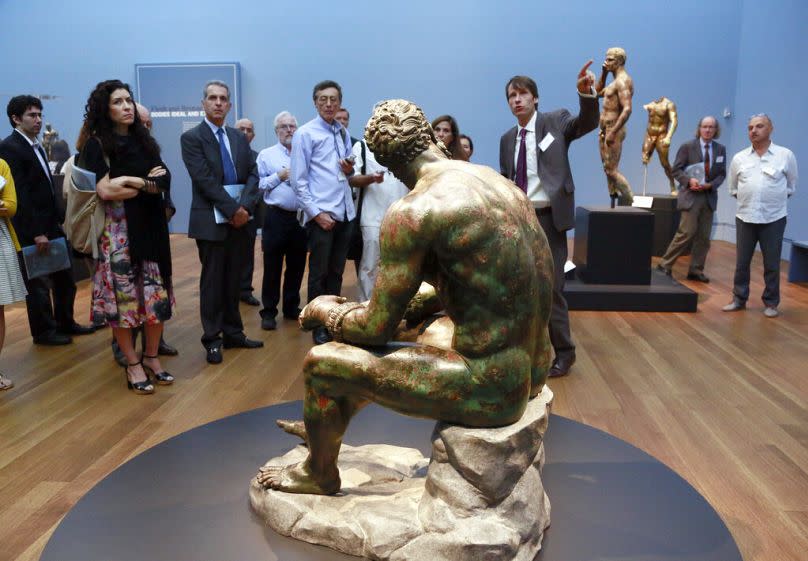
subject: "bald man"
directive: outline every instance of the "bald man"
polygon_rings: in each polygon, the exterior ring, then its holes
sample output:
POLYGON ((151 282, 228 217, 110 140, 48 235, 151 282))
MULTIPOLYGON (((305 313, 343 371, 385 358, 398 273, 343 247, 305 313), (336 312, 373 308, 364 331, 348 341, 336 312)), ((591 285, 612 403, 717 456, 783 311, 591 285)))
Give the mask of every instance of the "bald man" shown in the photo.
MULTIPOLYGON (((247 252, 244 259, 245 266, 242 272, 240 287, 240 300, 252 306, 256 306, 260 305, 259 300, 253 296, 253 290, 252 281, 254 270, 255 240, 256 242, 258 224, 263 224, 263 204, 259 200, 254 219, 245 224, 245 229, 250 234, 251 241, 246 248, 247 252)), ((250 146, 255 137, 254 124, 249 118, 241 118, 235 122, 235 128, 244 133, 250 146)), ((257 158, 258 152, 251 147, 252 155, 257 158)))

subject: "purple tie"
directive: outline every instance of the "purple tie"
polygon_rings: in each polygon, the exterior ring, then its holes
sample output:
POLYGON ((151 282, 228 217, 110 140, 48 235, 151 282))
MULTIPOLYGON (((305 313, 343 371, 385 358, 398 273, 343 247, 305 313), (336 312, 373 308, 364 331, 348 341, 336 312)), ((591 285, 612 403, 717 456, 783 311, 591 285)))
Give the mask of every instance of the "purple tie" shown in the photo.
POLYGON ((527 131, 526 128, 522 128, 520 132, 520 142, 516 168, 515 183, 522 191, 526 193, 527 189, 526 143, 525 139, 527 131))

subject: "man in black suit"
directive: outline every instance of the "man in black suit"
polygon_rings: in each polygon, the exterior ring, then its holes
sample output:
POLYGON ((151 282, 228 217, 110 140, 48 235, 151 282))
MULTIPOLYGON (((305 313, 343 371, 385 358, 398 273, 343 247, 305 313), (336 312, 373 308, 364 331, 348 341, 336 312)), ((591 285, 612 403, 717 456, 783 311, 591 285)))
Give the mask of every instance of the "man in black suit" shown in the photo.
POLYGON ((513 180, 527 195, 533 204, 539 221, 547 237, 553 256, 555 270, 552 309, 549 325, 551 342, 555 352, 555 358, 548 376, 555 377, 566 375, 575 361, 575 347, 570 334, 568 307, 563 293, 564 281, 564 267, 568 255, 566 231, 574 227, 574 184, 568 158, 569 144, 597 127, 599 116, 598 100, 593 89, 594 75, 587 70, 591 60, 580 71, 577 82, 579 97, 579 115, 573 116, 565 109, 544 113, 538 111, 538 91, 535 81, 526 76, 513 76, 506 85, 506 97, 510 108, 519 123, 500 138, 500 172, 506 177, 513 180))
MULTIPOLYGON (((242 271, 240 286, 240 300, 245 303, 252 306, 258 306, 262 303, 253 295, 253 289, 252 282, 254 271, 255 242, 257 237, 257 230, 259 226, 263 224, 263 220, 264 214, 260 197, 256 208, 254 219, 249 221, 245 227, 248 231, 250 236, 250 242, 246 248, 245 259, 245 265, 242 271)), ((235 122, 235 128, 243 132, 250 146, 255 136, 254 124, 249 118, 242 118, 235 122)), ((251 152, 257 161, 258 152, 251 147, 251 152)))
POLYGON ((706 283, 710 280, 704 273, 706 257, 709 250, 713 216, 717 203, 717 190, 726 177, 726 151, 724 146, 714 140, 720 136, 720 126, 713 116, 705 116, 700 120, 696 134, 696 138, 683 144, 679 149, 672 170, 673 176, 679 185, 677 200, 677 207, 681 212, 679 227, 657 268, 670 276, 672 268, 678 258, 692 242, 691 257, 687 279, 706 283), (704 171, 704 180, 694 178, 693 164, 700 164, 699 169, 704 171))
POLYGON ((202 345, 206 348, 208 362, 214 364, 222 362, 222 344, 226 348, 235 347, 252 348, 263 347, 263 342, 249 339, 245 336, 239 308, 240 276, 244 265, 245 246, 249 243, 249 234, 245 226, 252 217, 259 199, 258 182, 255 159, 245 136, 235 128, 225 126, 225 118, 231 107, 229 87, 222 81, 210 81, 204 87, 202 104, 206 117, 203 122, 181 136, 182 157, 192 181, 192 204, 188 229, 189 237, 196 239, 202 269, 200 279, 200 310, 203 329, 202 345), (233 185, 243 185, 239 199, 233 198, 224 188, 233 185))
MULTIPOLYGON (((45 253, 49 251, 50 240, 66 236, 60 226, 64 218, 57 205, 53 185, 53 181, 45 153, 38 139, 42 124, 42 104, 38 98, 28 95, 12 97, 7 106, 7 113, 13 132, 0 143, 0 157, 9 164, 16 187, 18 199, 18 210, 12 221, 22 246, 36 245, 38 252, 45 253)), ((70 268, 42 277, 28 279, 21 253, 20 261, 27 290, 26 304, 30 329, 35 344, 58 345, 68 344, 72 341, 71 336, 92 333, 94 328, 79 325, 74 320, 73 310, 76 288, 70 268), (47 284, 49 278, 52 288, 47 284)))

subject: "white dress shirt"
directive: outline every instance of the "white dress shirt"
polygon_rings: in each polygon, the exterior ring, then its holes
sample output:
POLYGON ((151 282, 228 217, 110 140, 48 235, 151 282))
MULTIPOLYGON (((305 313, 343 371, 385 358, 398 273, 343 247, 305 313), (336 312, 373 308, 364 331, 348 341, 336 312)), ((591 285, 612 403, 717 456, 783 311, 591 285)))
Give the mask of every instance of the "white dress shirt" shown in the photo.
POLYGON ((737 218, 748 223, 767 224, 779 220, 787 215, 787 198, 793 194, 796 188, 798 175, 796 159, 793 153, 788 149, 772 143, 761 157, 752 147, 742 150, 733 156, 728 176, 729 193, 738 200, 737 218))
POLYGON ((533 204, 535 208, 542 208, 550 205, 549 197, 541 186, 541 182, 537 172, 538 168, 537 152, 536 125, 537 113, 535 112, 525 127, 518 126, 517 131, 514 155, 514 171, 517 167, 521 140, 521 131, 524 127, 527 131, 525 138, 526 147, 527 187, 526 193, 529 199, 533 204))

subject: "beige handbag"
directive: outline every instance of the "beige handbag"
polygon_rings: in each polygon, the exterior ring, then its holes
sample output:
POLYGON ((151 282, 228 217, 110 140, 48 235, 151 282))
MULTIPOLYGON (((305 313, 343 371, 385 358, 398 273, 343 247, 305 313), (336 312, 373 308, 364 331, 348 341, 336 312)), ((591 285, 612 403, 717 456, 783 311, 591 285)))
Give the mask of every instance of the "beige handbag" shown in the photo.
POLYGON ((86 254, 92 254, 93 258, 98 259, 98 241, 103 231, 105 216, 105 207, 97 192, 78 189, 73 177, 74 160, 75 156, 71 156, 63 166, 64 180, 64 190, 66 201, 65 221, 63 226, 67 238, 76 251, 86 254))

